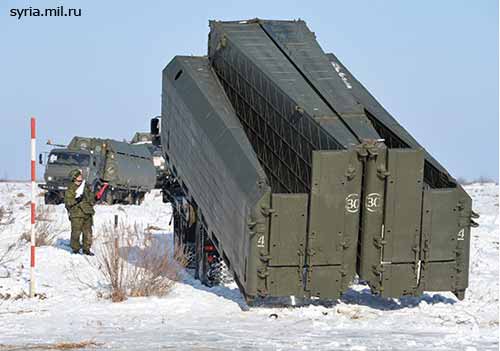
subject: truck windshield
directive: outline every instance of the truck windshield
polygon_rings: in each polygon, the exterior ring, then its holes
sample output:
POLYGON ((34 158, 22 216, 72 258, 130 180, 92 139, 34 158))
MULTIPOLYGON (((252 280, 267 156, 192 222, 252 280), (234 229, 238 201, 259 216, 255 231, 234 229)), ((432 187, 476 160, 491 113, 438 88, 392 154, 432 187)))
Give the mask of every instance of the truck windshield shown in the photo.
POLYGON ((88 166, 89 162, 90 158, 89 155, 85 154, 77 153, 51 153, 49 156, 48 163, 51 164, 71 165, 88 166))

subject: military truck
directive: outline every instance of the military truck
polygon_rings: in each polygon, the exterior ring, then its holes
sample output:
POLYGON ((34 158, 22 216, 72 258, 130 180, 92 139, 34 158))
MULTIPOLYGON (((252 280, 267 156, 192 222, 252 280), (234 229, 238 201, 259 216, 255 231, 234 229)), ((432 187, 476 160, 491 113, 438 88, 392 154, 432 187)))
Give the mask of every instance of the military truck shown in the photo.
POLYGON ((161 189, 163 185, 162 183, 168 174, 165 172, 168 172, 165 166, 165 162, 161 148, 157 145, 153 145, 153 138, 150 132, 136 132, 130 142, 132 144, 137 145, 141 144, 146 145, 151 154, 152 160, 154 165, 156 169, 156 180, 155 189, 161 189))
POLYGON ((207 284, 216 283, 215 267, 221 258, 233 273, 236 282, 249 304, 270 303, 300 304, 314 301, 327 302, 339 298, 356 277, 367 283, 373 293, 384 297, 417 296, 426 291, 451 291, 462 300, 468 285, 470 230, 474 225, 471 198, 448 172, 383 107, 334 55, 325 53, 304 21, 255 20, 244 21, 209 21, 208 57, 175 56, 163 71, 161 119, 151 121, 152 133, 161 145, 169 173, 163 189, 164 200, 173 204, 174 238, 194 251, 195 276, 207 284))
MULTIPOLYGON (((119 203, 132 204, 141 204, 146 193, 154 187, 156 180, 156 171, 152 161, 150 152, 146 145, 132 145, 128 143, 107 139, 80 137, 74 137, 67 147, 52 149, 49 154, 44 175, 45 184, 40 184, 41 188, 45 190, 45 204, 59 204, 63 202, 64 194, 70 180, 68 174, 73 168, 79 168, 83 171, 84 179, 95 191, 104 181, 110 184, 103 197, 103 201, 109 204, 119 203)), ((39 162, 43 163, 41 153, 39 162)))

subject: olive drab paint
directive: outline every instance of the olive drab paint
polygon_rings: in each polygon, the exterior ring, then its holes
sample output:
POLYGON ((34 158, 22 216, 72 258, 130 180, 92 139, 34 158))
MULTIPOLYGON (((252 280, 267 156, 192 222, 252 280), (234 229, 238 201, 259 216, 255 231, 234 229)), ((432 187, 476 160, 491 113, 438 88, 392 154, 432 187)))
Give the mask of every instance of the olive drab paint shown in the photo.
POLYGON ((470 229, 474 225, 471 199, 447 172, 370 94, 336 57, 323 51, 304 21, 275 21, 254 19, 246 21, 209 21, 208 57, 176 56, 163 71, 161 127, 161 143, 167 167, 176 183, 175 191, 168 185, 163 189, 167 200, 176 203, 180 197, 197 208, 203 230, 227 263, 248 303, 252 304, 280 302, 293 305, 314 300, 327 301, 340 298, 357 275, 368 283, 373 293, 388 297, 415 296, 425 291, 452 291, 461 300, 468 285, 470 229))
MULTIPOLYGON (((113 193, 113 200, 127 200, 127 195, 133 194, 144 194, 154 188, 156 181, 156 172, 148 146, 143 144, 131 144, 110 139, 92 138, 75 136, 66 148, 56 148, 51 151, 44 175, 45 184, 40 186, 46 190, 45 200, 46 204, 57 204, 62 202, 65 192, 71 181, 68 176, 69 171, 77 167, 82 170, 85 181, 94 188, 98 183, 105 182, 109 183, 110 189, 105 193, 108 197, 113 193), (84 157, 86 161, 82 164, 74 163, 69 164, 49 162, 52 155, 62 155, 66 157, 84 157)), ((112 203, 108 198, 107 202, 112 203)))

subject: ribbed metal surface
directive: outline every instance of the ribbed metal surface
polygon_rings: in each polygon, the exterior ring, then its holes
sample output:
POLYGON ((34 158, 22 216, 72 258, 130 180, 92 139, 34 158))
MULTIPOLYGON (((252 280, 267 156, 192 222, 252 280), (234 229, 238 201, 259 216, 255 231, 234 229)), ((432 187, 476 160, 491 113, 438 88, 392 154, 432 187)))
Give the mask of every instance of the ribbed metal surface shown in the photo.
POLYGON ((215 235, 241 281, 243 284, 245 260, 249 253, 249 237, 247 223, 251 210, 262 196, 269 188, 266 177, 235 113, 216 77, 209 66, 207 58, 177 56, 167 66, 163 73, 162 126, 162 144, 170 165, 178 180, 187 191, 186 195, 194 200, 205 220, 209 233, 215 235))
MULTIPOLYGON (((273 46, 269 39, 265 39, 261 46, 254 44, 247 52, 233 42, 234 32, 227 36, 228 28, 212 27, 210 47, 210 59, 213 67, 218 76, 255 151, 268 176, 273 192, 294 193, 306 193, 310 191, 312 150, 335 150, 344 148, 342 144, 333 137, 305 110, 298 108, 298 104, 250 58, 249 50, 260 50, 258 55, 264 57, 268 54, 267 45, 273 46), (222 39, 224 47, 217 48, 222 39)), ((245 42, 241 35, 254 38, 257 34, 264 35, 259 27, 254 26, 245 32, 239 31, 239 43, 245 42)), ((267 61, 272 59, 278 61, 279 57, 269 57, 267 61)), ((295 74, 292 69, 290 74, 295 74)))

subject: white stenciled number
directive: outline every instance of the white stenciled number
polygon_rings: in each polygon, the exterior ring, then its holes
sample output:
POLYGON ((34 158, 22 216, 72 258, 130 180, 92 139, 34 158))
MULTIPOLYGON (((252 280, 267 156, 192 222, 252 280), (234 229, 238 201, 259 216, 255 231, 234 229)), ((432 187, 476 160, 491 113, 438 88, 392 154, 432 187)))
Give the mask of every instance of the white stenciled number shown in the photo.
POLYGON ((264 235, 260 235, 257 241, 257 247, 261 248, 265 247, 265 239, 264 235))
POLYGON ((457 240, 465 240, 465 229, 461 229, 458 233, 457 238, 457 240))
POLYGON ((382 202, 381 195, 378 193, 371 193, 367 195, 365 203, 366 209, 370 212, 376 212, 381 206, 381 200, 382 202))
POLYGON ((345 207, 346 211, 352 213, 356 213, 359 209, 359 195, 354 193, 348 195, 345 200, 345 207))

